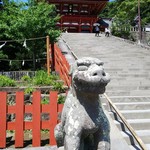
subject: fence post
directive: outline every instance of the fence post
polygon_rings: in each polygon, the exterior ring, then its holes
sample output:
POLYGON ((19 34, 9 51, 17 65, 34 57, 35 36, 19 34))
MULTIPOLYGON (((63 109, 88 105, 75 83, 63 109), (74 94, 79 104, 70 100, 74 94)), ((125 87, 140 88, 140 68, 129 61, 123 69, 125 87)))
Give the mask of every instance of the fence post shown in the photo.
POLYGON ((16 116, 15 125, 15 147, 23 147, 24 141, 24 95, 23 91, 18 91, 20 92, 16 92, 16 101, 15 112, 16 116))
POLYGON ((6 120, 7 106, 7 93, 5 92, 0 92, 0 98, 1 102, 0 107, 0 148, 5 148, 6 146, 6 120))
POLYGON ((37 91, 33 92, 33 112, 32 121, 33 125, 32 132, 33 137, 32 146, 40 146, 41 140, 41 93, 40 91, 37 91))
POLYGON ((55 71, 55 53, 54 42, 51 42, 51 57, 52 61, 51 66, 51 70, 52 72, 55 71))
POLYGON ((49 36, 46 36, 46 40, 47 52, 47 72, 49 76, 50 73, 50 47, 49 36))
POLYGON ((54 137, 54 129, 57 123, 58 114, 57 101, 58 93, 55 91, 51 91, 50 94, 50 142, 49 140, 50 145, 56 145, 56 141, 54 137))

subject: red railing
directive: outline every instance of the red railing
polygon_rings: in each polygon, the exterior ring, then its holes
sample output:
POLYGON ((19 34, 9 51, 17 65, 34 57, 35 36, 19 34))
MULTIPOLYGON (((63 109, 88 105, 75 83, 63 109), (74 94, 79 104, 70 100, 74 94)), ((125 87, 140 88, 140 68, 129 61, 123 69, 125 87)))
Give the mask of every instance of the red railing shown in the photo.
POLYGON ((60 78, 64 81, 65 85, 70 86, 71 82, 71 77, 69 76, 69 72, 70 66, 65 57, 61 52, 58 46, 55 44, 54 50, 55 64, 55 71, 59 73, 60 78))
MULTIPOLYGON (((53 91, 50 92, 49 99, 50 103, 48 104, 41 104, 41 93, 42 92, 38 91, 33 92, 32 104, 30 105, 25 105, 24 102, 24 94, 22 91, 18 91, 17 93, 16 91, 15 105, 7 105, 7 92, 0 92, 0 144, 0 148, 4 148, 8 146, 6 141, 7 137, 7 131, 10 130, 14 130, 15 134, 15 140, 14 147, 24 147, 24 131, 27 130, 32 130, 32 146, 35 147, 41 146, 41 129, 45 129, 49 130, 49 144, 52 145, 56 145, 56 142, 54 136, 54 129, 57 123, 59 122, 58 117, 59 112, 61 112, 63 107, 63 104, 57 104, 57 100, 58 96, 57 92, 53 91), (50 118, 49 120, 41 120, 41 114, 44 113, 49 114, 50 118), (12 121, 7 121, 7 115, 9 114, 15 114, 15 119, 12 121), (29 114, 32 114, 32 121, 28 121, 24 120, 24 116, 29 113, 29 114)), ((65 57, 61 52, 59 48, 55 45, 54 55, 55 59, 55 71, 59 73, 61 79, 64 81, 65 85, 70 86, 71 81, 71 77, 69 75, 69 70, 70 66, 65 57)))
POLYGON ((58 112, 62 112, 63 105, 61 104, 57 104, 57 100, 58 96, 57 92, 53 91, 50 92, 49 99, 49 104, 41 104, 41 93, 42 92, 38 91, 33 92, 32 104, 30 105, 25 105, 24 102, 24 93, 22 91, 16 92, 16 94, 15 105, 7 105, 7 93, 5 92, 0 92, 0 98, 1 102, 0 107, 0 148, 5 148, 6 146, 6 134, 7 130, 14 130, 15 132, 15 147, 24 147, 24 131, 27 130, 32 130, 32 146, 34 147, 41 146, 41 130, 44 129, 48 129, 49 131, 49 144, 52 145, 56 145, 56 142, 54 136, 54 129, 56 125, 58 122, 58 112), (32 121, 26 121, 25 122, 24 117, 26 113, 31 113, 32 115, 32 121), (7 114, 15 114, 15 120, 10 122, 7 121, 7 114), (43 113, 48 113, 50 119, 48 120, 41 120, 41 114, 43 113))

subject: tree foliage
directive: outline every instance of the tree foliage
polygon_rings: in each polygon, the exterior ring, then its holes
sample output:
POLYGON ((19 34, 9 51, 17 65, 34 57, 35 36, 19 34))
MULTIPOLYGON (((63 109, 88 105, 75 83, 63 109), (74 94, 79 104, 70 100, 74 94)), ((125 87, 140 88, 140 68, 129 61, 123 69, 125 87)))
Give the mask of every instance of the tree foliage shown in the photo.
MULTIPOLYGON (((44 53, 46 50, 46 37, 48 35, 50 36, 50 40, 52 43, 55 42, 60 35, 60 31, 57 29, 56 24, 59 18, 59 17, 56 12, 56 9, 54 5, 49 5, 48 3, 42 2, 30 1, 30 3, 17 3, 12 1, 4 0, 4 5, 2 10, 0 10, 1 11, 0 20, 0 41, 8 41, 5 46, 0 49, 0 59, 6 57, 10 60, 12 60, 11 66, 9 61, 0 61, 2 62, 0 63, 5 65, 1 65, 0 70, 5 70, 9 68, 11 70, 22 69, 26 69, 40 67, 42 62, 39 62, 40 58, 45 58, 45 54, 44 53), (27 62, 23 66, 21 61, 12 61, 15 60, 33 60, 33 65, 31 61, 27 62), (26 45, 24 48, 23 45, 23 44, 26 38, 26 45), (39 38, 38 40, 38 37, 45 37, 45 38, 39 38)), ((0 42, 0 45, 4 43, 0 42)))
MULTIPOLYGON (((104 17, 113 18, 120 22, 120 23, 129 25, 130 24, 131 26, 136 16, 138 16, 138 0, 116 0, 112 2, 109 2, 106 7, 103 11, 101 15, 104 17)), ((148 23, 150 23, 150 0, 140 0, 140 4, 141 16, 142 25, 144 25, 148 23)))
POLYGON ((138 27, 139 20, 138 15, 138 6, 140 6, 141 25, 141 27, 147 25, 145 24, 150 24, 150 0, 114 0, 116 1, 109 2, 106 7, 100 15, 101 17, 108 18, 112 18, 113 23, 112 26, 112 34, 123 38, 131 39, 133 40, 130 34, 129 28, 132 26, 138 27), (140 2, 139 4, 137 3, 140 2))

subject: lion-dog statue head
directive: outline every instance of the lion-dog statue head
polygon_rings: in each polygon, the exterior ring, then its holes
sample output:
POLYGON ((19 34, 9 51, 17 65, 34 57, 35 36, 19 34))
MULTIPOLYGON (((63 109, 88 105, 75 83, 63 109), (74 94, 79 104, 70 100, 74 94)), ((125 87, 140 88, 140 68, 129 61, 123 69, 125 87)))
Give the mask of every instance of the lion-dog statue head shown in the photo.
POLYGON ((110 81, 110 75, 109 77, 108 73, 105 73, 103 65, 104 63, 100 60, 96 58, 87 57, 83 57, 83 58, 76 61, 76 63, 71 66, 70 74, 72 77, 72 87, 73 85, 75 89, 79 91, 93 93, 98 94, 102 94, 105 92, 105 88, 106 86, 110 81))

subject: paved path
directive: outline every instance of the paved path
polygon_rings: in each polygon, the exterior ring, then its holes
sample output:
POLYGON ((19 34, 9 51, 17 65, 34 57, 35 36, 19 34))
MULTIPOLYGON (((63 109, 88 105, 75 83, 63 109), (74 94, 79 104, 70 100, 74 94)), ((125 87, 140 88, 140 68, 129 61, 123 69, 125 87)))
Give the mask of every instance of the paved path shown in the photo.
POLYGON ((108 38, 103 35, 102 33, 100 37, 95 37, 94 34, 84 33, 63 33, 62 37, 67 43, 78 58, 89 56, 95 57, 101 59, 104 63, 105 70, 111 75, 111 83, 108 85, 107 90, 107 94, 110 96, 145 96, 150 95, 150 48, 149 50, 135 44, 135 45, 112 36, 108 38))

